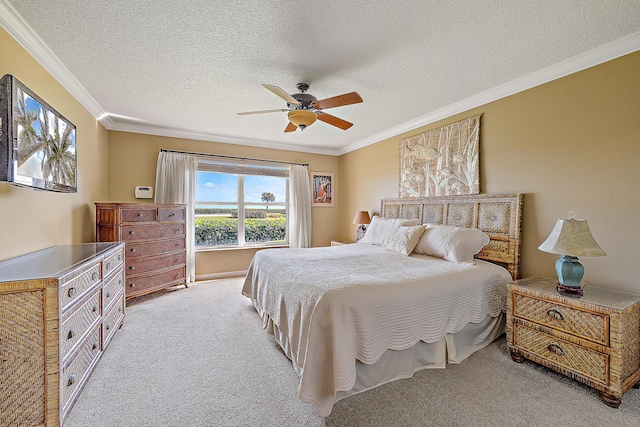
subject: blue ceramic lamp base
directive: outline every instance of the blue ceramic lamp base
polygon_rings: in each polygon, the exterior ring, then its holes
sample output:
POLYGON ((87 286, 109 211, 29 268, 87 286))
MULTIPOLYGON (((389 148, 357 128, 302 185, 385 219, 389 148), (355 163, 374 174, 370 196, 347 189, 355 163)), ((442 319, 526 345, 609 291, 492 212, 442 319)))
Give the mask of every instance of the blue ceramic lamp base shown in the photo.
POLYGON ((557 287, 558 291, 562 293, 582 295, 583 293, 583 289, 581 285, 581 281, 584 274, 584 268, 576 256, 562 255, 556 262, 555 266, 558 277, 558 282, 557 287))

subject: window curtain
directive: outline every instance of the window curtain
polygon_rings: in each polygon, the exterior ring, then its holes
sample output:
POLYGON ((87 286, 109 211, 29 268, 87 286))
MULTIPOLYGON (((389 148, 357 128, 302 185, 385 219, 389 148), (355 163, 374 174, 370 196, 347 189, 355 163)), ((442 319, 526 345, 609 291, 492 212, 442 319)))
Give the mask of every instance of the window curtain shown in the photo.
POLYGON ((186 204, 186 283, 195 282, 195 261, 194 228, 196 181, 196 175, 198 164, 196 156, 188 154, 164 152, 160 151, 157 164, 155 203, 163 203, 186 204))
POLYGON ((290 170, 289 179, 289 197, 290 201, 289 234, 289 244, 291 248, 307 248, 311 246, 312 225, 311 218, 311 194, 308 170, 306 166, 296 165, 292 165, 290 170))

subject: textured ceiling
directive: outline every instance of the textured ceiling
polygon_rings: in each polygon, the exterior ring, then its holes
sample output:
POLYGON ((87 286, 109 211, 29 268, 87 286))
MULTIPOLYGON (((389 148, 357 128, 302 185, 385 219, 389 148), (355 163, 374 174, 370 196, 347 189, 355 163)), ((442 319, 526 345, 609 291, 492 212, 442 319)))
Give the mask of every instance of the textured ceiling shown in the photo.
POLYGON ((0 23, 61 81, 108 129, 113 129, 330 154, 341 154, 472 107, 601 62, 640 49, 640 0, 474 0, 377 2, 369 0, 292 1, 288 0, 189 0, 0 0, 0 23), (365 102, 326 111, 355 124, 345 131, 318 121, 303 132, 283 133, 288 121, 284 112, 239 117, 236 112, 286 108, 286 102, 261 86, 265 82, 295 94, 298 81, 310 83, 310 93, 321 99, 357 90, 365 102))

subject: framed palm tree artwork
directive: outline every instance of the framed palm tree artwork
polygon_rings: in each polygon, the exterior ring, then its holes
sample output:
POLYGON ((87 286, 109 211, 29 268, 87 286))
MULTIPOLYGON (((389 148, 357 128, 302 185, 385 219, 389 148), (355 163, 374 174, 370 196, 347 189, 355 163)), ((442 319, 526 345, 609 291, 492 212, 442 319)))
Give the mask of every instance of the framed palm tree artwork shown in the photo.
POLYGON ((333 191, 334 181, 334 173, 311 172, 311 185, 312 197, 311 206, 325 206, 330 207, 334 206, 334 195, 333 191))
POLYGON ((76 126, 68 120, 16 78, 11 75, 4 75, 0 81, 0 180, 16 185, 54 191, 75 193, 77 188, 76 126))

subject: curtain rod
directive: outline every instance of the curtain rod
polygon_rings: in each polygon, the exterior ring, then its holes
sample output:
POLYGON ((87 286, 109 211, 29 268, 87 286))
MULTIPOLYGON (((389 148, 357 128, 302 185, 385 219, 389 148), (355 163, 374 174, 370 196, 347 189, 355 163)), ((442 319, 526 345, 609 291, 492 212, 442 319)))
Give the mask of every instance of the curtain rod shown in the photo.
POLYGON ((245 160, 254 161, 273 163, 284 164, 305 166, 308 167, 310 163, 301 163, 289 162, 277 161, 261 159, 245 157, 234 156, 211 154, 207 153, 187 152, 183 151, 160 148, 160 152, 168 152, 184 154, 188 154, 200 156, 213 157, 219 158, 240 160, 245 161, 245 160))

